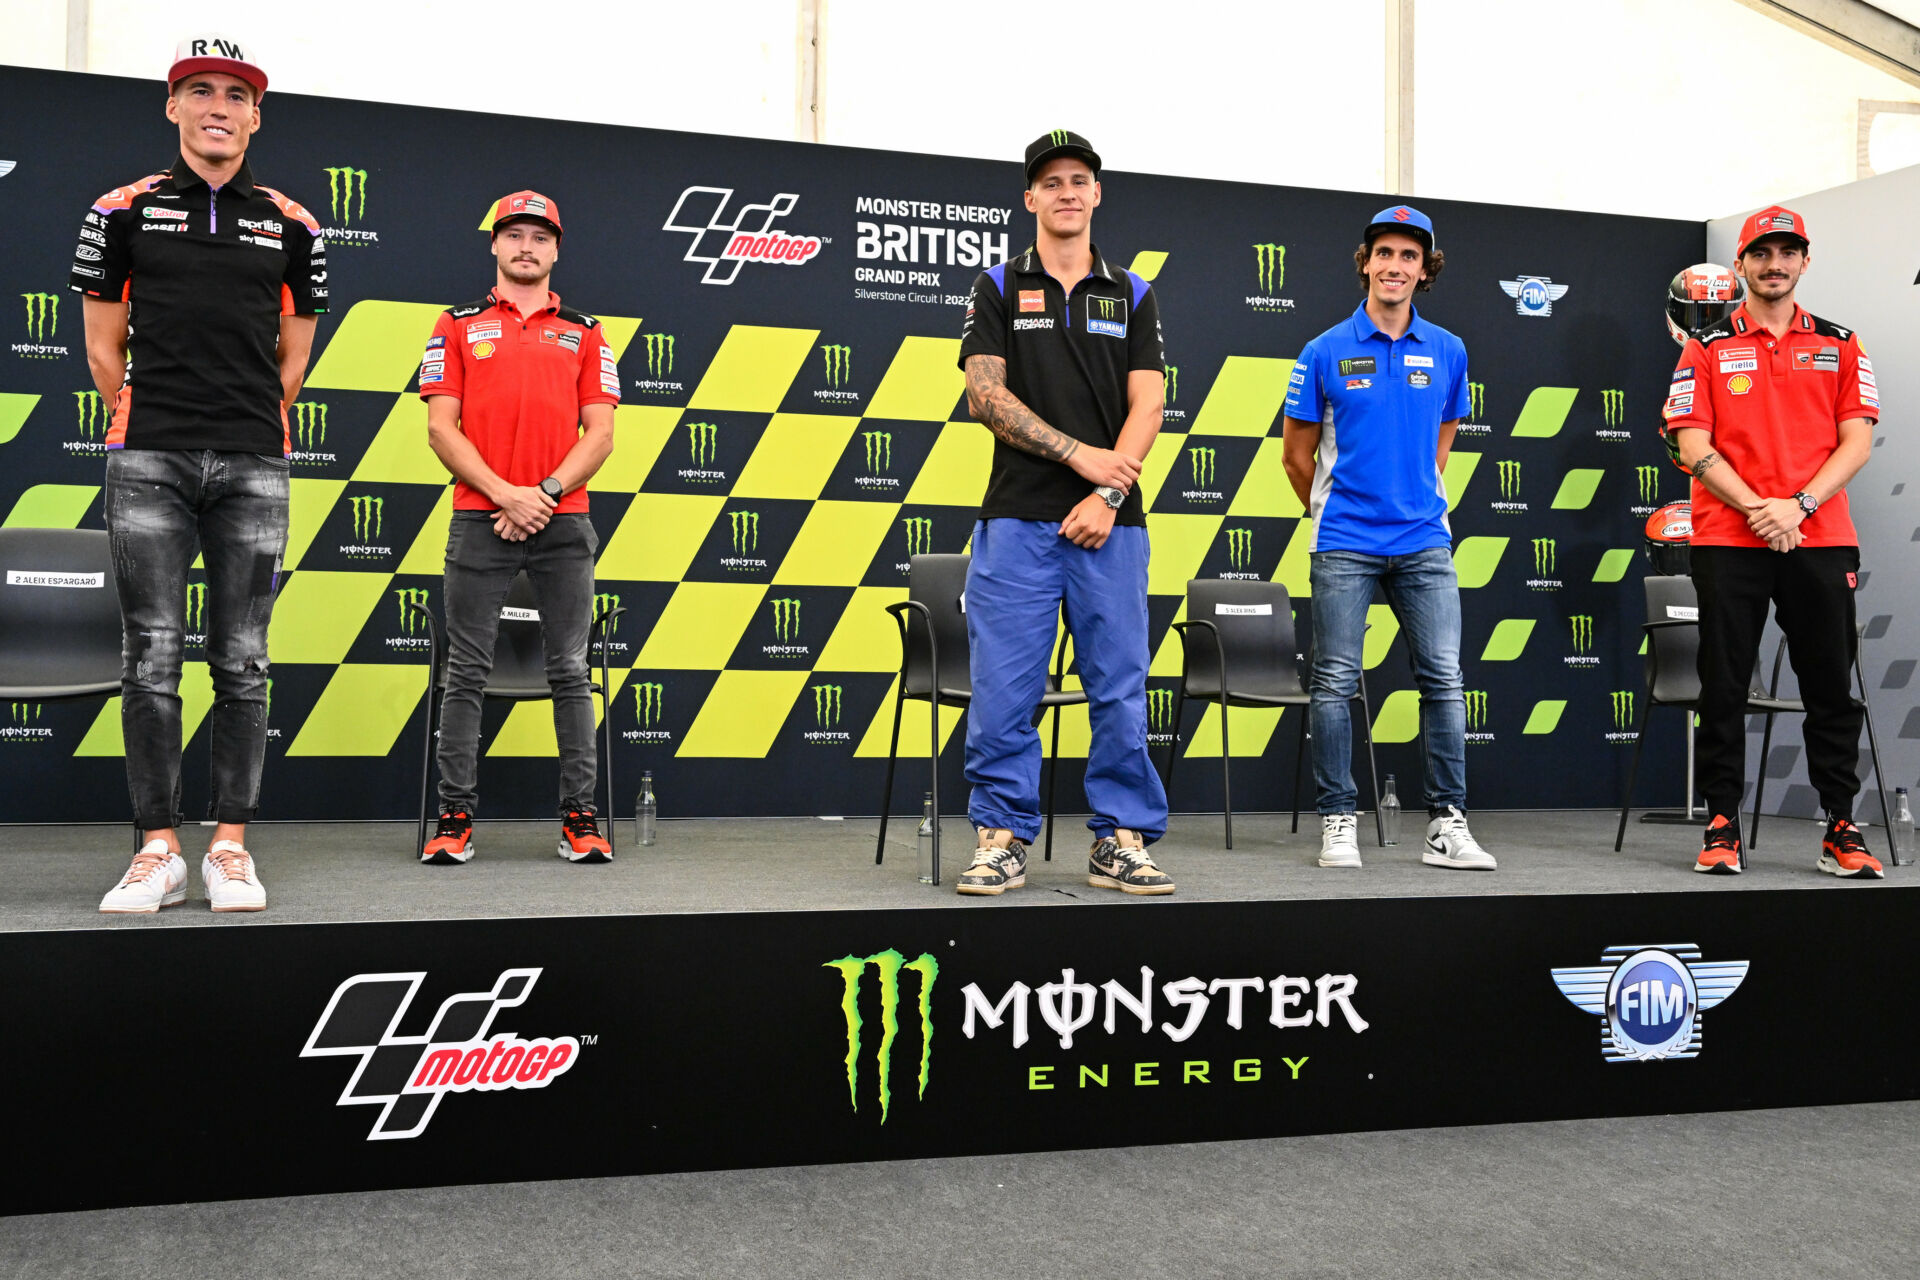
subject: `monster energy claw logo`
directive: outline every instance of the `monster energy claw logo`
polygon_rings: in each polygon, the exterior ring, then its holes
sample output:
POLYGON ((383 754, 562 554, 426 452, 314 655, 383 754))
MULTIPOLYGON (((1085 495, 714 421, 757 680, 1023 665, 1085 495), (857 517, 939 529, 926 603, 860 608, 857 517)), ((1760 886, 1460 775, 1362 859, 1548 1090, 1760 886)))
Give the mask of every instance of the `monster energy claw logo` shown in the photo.
POLYGON ((42 712, 42 704, 15 701, 10 704, 10 720, 13 725, 25 725, 39 720, 42 712))
POLYGON ((1476 382, 1470 381, 1468 385, 1470 396, 1470 403, 1469 416, 1471 420, 1478 421, 1483 417, 1485 411, 1484 402, 1485 387, 1483 382, 1476 382))
POLYGON ((749 511, 728 512, 733 550, 737 556, 757 549, 758 513, 749 511))
POLYGON ((844 385, 850 374, 851 347, 846 345, 829 345, 819 347, 824 356, 826 377, 830 387, 838 389, 844 385))
POLYGON ((185 602, 185 626, 190 633, 202 633, 205 629, 205 608, 208 588, 206 583, 188 583, 186 587, 185 602))
POLYGON ((413 635, 417 629, 425 629, 426 624, 420 614, 416 612, 415 606, 424 609, 429 602, 429 590, 425 588, 399 588, 393 590, 399 611, 401 626, 404 634, 413 635))
POLYGON ((1497 463, 1500 493, 1503 500, 1511 501, 1518 496, 1520 489, 1522 464, 1516 460, 1502 460, 1497 463))
POLYGON ((1225 531, 1228 542, 1228 549, 1230 564, 1236 570, 1244 570, 1251 560, 1253 530, 1246 528, 1230 528, 1225 531))
POLYGON ((1593 642, 1593 618, 1589 615, 1573 615, 1570 619, 1573 647, 1577 653, 1585 653, 1591 649, 1593 642))
POLYGON ((1150 727, 1153 732, 1162 733, 1169 731, 1171 726, 1174 697, 1174 691, 1169 689, 1149 689, 1147 693, 1148 697, 1148 710, 1150 727))
POLYGON ((1619 389, 1603 389, 1603 413, 1606 424, 1615 427, 1620 426, 1624 419, 1624 391, 1619 389))
POLYGON ((1536 576, 1555 572, 1556 548, 1556 540, 1552 538, 1534 538, 1532 542, 1534 565, 1536 576))
POLYGON ((97 391, 73 392, 76 400, 77 427, 82 439, 91 440, 96 439, 96 433, 103 432, 107 424, 107 416, 102 398, 97 391))
POLYGON ((931 549, 932 521, 929 517, 902 518, 901 523, 905 527, 909 556, 929 554, 931 549))
POLYGON ((291 408, 295 437, 301 450, 309 452, 324 447, 327 429, 328 404, 315 402, 296 402, 291 408))
POLYGON ((1216 455, 1216 451, 1213 447, 1194 446, 1189 449, 1189 457, 1193 483, 1197 488, 1210 489, 1214 481, 1216 455))
POLYGON ((1177 388, 1178 366, 1166 365, 1163 386, 1163 405, 1169 405, 1177 402, 1177 388))
POLYGON ((650 378, 657 379, 671 375, 674 361, 675 336, 661 333, 645 334, 648 372, 650 378))
POLYGON ((611 636, 617 633, 619 622, 618 617, 613 616, 616 610, 620 609, 621 595, 613 593, 595 593, 593 618, 609 618, 607 635, 611 636))
POLYGON ((1613 721, 1616 730, 1624 730, 1631 727, 1634 715, 1635 693, 1630 691, 1612 691, 1611 698, 1613 721))
POLYGON ((1659 469, 1657 465, 1641 465, 1636 467, 1639 498, 1642 504, 1653 504, 1657 494, 1659 469))
POLYGON ((347 167, 329 167, 325 169, 329 181, 330 215, 337 222, 347 224, 364 217, 368 174, 366 170, 347 167))
POLYGON ((816 726, 822 729, 831 728, 839 723, 841 714, 841 702, 843 687, 838 685, 823 684, 811 686, 814 700, 814 710, 816 726))
POLYGON ((663 710, 664 685, 657 682, 641 682, 634 685, 635 720, 642 729, 650 728, 660 721, 663 710))
POLYGON ((1487 712, 1487 695, 1486 691, 1469 690, 1464 692, 1465 713, 1466 727, 1470 730, 1479 730, 1484 728, 1487 712))
POLYGON ((1050 131, 1049 137, 1052 145, 1058 147, 1067 145, 1069 135, 1067 130, 1055 129, 1050 131))
POLYGON ((872 475, 891 468, 891 433, 879 431, 868 431, 862 433, 865 449, 865 460, 867 471, 872 475))
POLYGON ((708 467, 714 460, 717 448, 718 425, 710 422, 688 423, 690 455, 694 467, 708 467))
POLYGON ((1285 245, 1267 243, 1252 245, 1256 258, 1256 269, 1260 290, 1270 293, 1284 286, 1284 263, 1285 245))
POLYGON ((773 614, 776 637, 781 643, 789 643, 798 635, 802 601, 795 598, 777 598, 768 602, 773 614))
POLYGON ((1104 297, 1094 297, 1087 300, 1087 305, 1100 317, 1104 319, 1112 319, 1116 317, 1121 299, 1104 297))
POLYGON ((382 530, 384 498, 377 496, 357 496, 350 499, 352 506, 355 538, 359 541, 379 537, 382 530))
POLYGON ((882 1125, 889 1115, 893 1049, 899 1030, 900 974, 904 969, 919 975, 918 1008, 921 1043, 917 1097, 923 1100, 929 1083, 932 1039, 931 994, 938 972, 937 960, 927 952, 908 962, 898 950, 890 949, 864 957, 849 955, 822 965, 839 971, 843 981, 842 1011, 845 1019, 848 1049, 845 1059, 851 1106, 857 1114, 859 1106, 858 1074, 864 1022, 858 1009, 861 986, 869 966, 878 972, 882 1035, 877 1050, 877 1079, 882 1125))
POLYGON ((25 300, 28 333, 33 343, 44 343, 56 334, 59 308, 59 295, 50 293, 22 293, 21 297, 25 300))

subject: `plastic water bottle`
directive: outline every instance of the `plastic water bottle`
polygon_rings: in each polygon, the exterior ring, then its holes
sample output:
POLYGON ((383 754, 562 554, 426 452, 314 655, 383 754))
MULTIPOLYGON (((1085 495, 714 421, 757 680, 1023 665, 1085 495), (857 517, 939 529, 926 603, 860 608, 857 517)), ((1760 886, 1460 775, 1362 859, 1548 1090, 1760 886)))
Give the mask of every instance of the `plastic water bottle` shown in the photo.
POLYGON ((1399 840, 1401 806, 1396 790, 1395 776, 1390 774, 1385 777, 1385 787, 1379 802, 1379 814, 1384 844, 1395 845, 1399 840))
POLYGON ((1915 827, 1907 788, 1896 788, 1891 830, 1893 838, 1895 865, 1908 866, 1915 864, 1915 827))
POLYGON ((656 844, 657 804, 651 772, 647 771, 644 775, 636 802, 635 816, 636 840, 640 846, 652 846, 656 844))
POLYGON ((933 863, 934 814, 931 791, 923 794, 923 815, 917 833, 918 882, 925 884, 934 884, 933 863))

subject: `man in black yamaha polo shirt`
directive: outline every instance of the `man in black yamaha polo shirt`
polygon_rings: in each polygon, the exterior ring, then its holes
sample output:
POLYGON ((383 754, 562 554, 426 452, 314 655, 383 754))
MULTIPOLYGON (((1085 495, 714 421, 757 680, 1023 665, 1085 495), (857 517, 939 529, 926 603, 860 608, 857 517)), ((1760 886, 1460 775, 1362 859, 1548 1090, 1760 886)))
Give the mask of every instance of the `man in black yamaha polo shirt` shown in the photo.
POLYGON ((236 42, 212 35, 181 41, 168 77, 167 118, 179 127, 179 155, 170 168, 119 186, 97 200, 83 221, 70 286, 82 295, 89 366, 100 395, 114 407, 107 437, 106 513, 124 629, 122 724, 131 797, 142 846, 122 880, 101 902, 102 913, 146 913, 185 900, 188 869, 180 854, 181 673, 188 569, 199 554, 207 575, 206 650, 215 696, 209 715, 213 836, 201 870, 213 911, 261 911, 266 896, 244 843, 246 825, 257 809, 267 727, 267 632, 288 529, 289 470, 286 410, 301 388, 318 314, 327 307, 326 261, 317 223, 299 203, 254 181, 244 154, 259 126, 267 76, 236 42))
POLYGON ((1036 215, 1036 241, 1017 258, 989 269, 974 282, 960 353, 971 410, 996 436, 991 478, 973 538, 966 598, 973 696, 968 719, 966 769, 980 847, 956 888, 963 894, 998 894, 1025 883, 1025 850, 1041 827, 1038 785, 1041 752, 1031 713, 1043 694, 1062 601, 1089 701, 1092 733, 1085 782, 1093 834, 1088 883, 1134 894, 1171 894, 1175 884, 1150 859, 1144 844, 1165 834, 1165 792, 1148 755, 1146 714, 1148 541, 1142 496, 1134 485, 1162 423, 1164 361, 1156 298, 1146 281, 1105 261, 1090 240, 1091 213, 1100 204, 1099 157, 1082 136, 1058 129, 1027 148, 1025 207, 1036 215))

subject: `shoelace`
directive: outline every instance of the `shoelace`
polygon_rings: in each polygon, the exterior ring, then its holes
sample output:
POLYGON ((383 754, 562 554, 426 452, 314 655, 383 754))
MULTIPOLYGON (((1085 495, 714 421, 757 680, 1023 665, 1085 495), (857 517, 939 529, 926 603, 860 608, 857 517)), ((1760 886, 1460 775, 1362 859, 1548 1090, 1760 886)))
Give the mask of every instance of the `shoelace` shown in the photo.
POLYGON ((243 850, 223 850, 218 852, 211 852, 207 855, 227 881, 249 884, 252 880, 251 855, 243 850))
POLYGON ((1154 864, 1144 848, 1137 848, 1121 845, 1115 837, 1102 838, 1095 856, 1097 860, 1102 856, 1123 862, 1131 871, 1145 867, 1152 868, 1154 864))
POLYGON ((1718 826, 1709 828, 1704 841, 1704 849, 1728 849, 1737 850, 1739 846, 1738 828, 1734 823, 1729 822, 1718 826))
POLYGON ((589 836, 599 837, 595 815, 579 811, 572 811, 563 818, 563 829, 570 835, 578 837, 589 836))
POLYGON ((136 855, 123 881, 123 886, 140 883, 162 871, 169 865, 173 855, 170 850, 163 849, 156 853, 142 852, 136 855))
POLYGON ((1011 864, 1014 859, 1014 852, 1011 848, 1003 849, 988 847, 976 850, 971 867, 987 866, 998 869, 1011 864))
POLYGON ((1352 814, 1338 814, 1327 817, 1328 825, 1326 829, 1334 833, 1354 831, 1357 827, 1357 817, 1352 814))
POLYGON ((1867 851, 1864 838, 1858 827, 1850 822, 1841 822, 1833 825, 1828 834, 1828 840, 1841 852, 1859 853, 1864 855, 1867 851))
POLYGON ((435 838, 464 836, 471 828, 470 816, 463 812, 441 814, 435 838))

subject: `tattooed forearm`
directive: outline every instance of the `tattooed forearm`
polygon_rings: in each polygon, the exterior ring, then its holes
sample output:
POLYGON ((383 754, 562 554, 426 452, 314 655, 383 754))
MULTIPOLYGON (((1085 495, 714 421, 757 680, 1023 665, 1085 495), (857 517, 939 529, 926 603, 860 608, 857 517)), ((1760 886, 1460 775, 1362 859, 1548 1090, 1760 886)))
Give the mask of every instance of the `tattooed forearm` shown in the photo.
POLYGON ((1080 448, 1080 441, 1046 424, 1014 395, 1006 385, 1006 363, 1001 357, 980 355, 969 358, 965 369, 969 405, 975 415, 999 439, 1013 447, 1043 458, 1064 463, 1080 448))
POLYGON ((1696 461, 1691 470, 1693 475, 1697 478, 1703 477, 1706 472, 1722 460, 1718 452, 1710 452, 1696 461))

